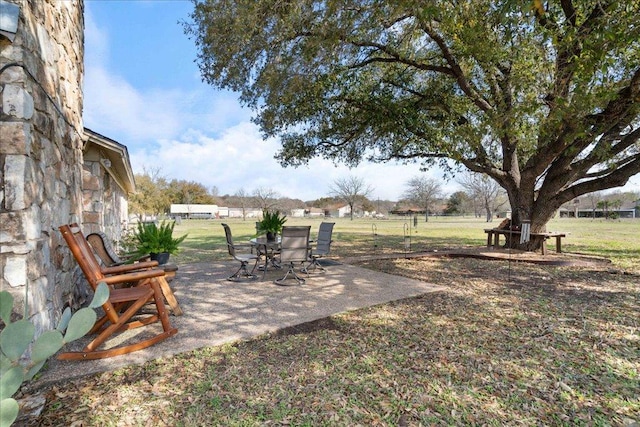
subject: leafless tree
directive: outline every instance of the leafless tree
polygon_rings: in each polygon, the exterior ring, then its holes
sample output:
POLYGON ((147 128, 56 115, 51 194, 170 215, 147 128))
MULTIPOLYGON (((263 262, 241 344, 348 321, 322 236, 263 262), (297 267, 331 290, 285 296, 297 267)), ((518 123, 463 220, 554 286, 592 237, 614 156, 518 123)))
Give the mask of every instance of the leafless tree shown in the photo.
POLYGON ((254 202, 257 206, 263 210, 270 210, 276 206, 278 201, 279 195, 276 191, 269 188, 259 187, 254 191, 252 195, 254 202))
POLYGON ((428 221, 428 216, 433 204, 435 200, 441 196, 442 192, 442 187, 440 182, 433 178, 425 176, 417 176, 410 179, 406 184, 406 189, 403 195, 404 199, 412 203, 425 210, 425 221, 428 221))
POLYGON ((245 189, 241 188, 239 188, 234 195, 240 208, 242 209, 242 214, 243 220, 246 220, 246 210, 250 202, 250 198, 248 194, 245 189))
POLYGON ((498 185, 498 183, 485 174, 469 172, 463 175, 458 179, 458 183, 464 188, 475 201, 482 205, 486 213, 486 221, 491 222, 495 211, 499 209, 509 201, 506 196, 506 192, 498 185))
POLYGON ((364 202, 369 194, 373 191, 372 187, 365 183, 363 179, 355 176, 350 176, 348 177, 336 179, 330 189, 330 193, 345 203, 347 203, 350 208, 350 217, 353 221, 354 207, 358 204, 364 202))
POLYGON ((596 209, 598 208, 598 204, 602 201, 603 196, 602 192, 598 191, 594 192, 593 192, 586 195, 587 200, 588 200, 592 210, 592 219, 595 219, 596 215, 596 209))

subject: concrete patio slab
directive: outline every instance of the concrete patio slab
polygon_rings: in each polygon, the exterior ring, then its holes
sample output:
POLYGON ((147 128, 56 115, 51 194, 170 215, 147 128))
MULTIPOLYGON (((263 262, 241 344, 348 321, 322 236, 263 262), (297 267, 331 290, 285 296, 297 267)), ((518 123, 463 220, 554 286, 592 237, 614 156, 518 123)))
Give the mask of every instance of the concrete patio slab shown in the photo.
MULTIPOLYGON (((234 282, 227 281, 226 277, 234 271, 237 265, 229 262, 181 265, 176 279, 172 283, 172 288, 184 312, 183 316, 170 316, 172 325, 178 328, 178 334, 150 348, 112 358, 90 361, 60 361, 53 358, 41 375, 29 388, 40 388, 52 383, 119 368, 208 346, 214 346, 246 339, 335 314, 437 291, 443 289, 433 284, 378 272, 346 264, 331 265, 325 273, 314 273, 308 276, 305 284, 285 287, 273 284, 273 280, 284 275, 282 271, 269 271, 263 281, 261 273, 256 281, 234 282)), ((71 349, 79 350, 86 344, 87 338, 70 344, 71 349)), ((148 327, 126 332, 133 334, 139 333, 148 327)))

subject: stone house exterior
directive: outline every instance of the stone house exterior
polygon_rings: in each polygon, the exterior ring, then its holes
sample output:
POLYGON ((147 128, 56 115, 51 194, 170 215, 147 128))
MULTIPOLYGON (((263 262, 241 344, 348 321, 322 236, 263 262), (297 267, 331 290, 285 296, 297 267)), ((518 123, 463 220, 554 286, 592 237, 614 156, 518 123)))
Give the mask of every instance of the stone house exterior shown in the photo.
POLYGON ((84 234, 101 231, 110 236, 116 238, 120 237, 128 221, 128 195, 135 191, 135 183, 131 164, 126 146, 86 128, 83 152, 82 189, 83 193, 83 214, 82 225, 84 234))
POLYGON ((3 27, 6 15, 15 12, 18 18, 17 28, 7 36, 4 27, 0 33, 0 187, 0 289, 10 291, 19 303, 28 300, 28 317, 35 323, 38 333, 55 327, 65 306, 77 307, 81 302, 76 297, 77 265, 58 230, 59 225, 75 222, 80 223, 86 233, 99 229, 117 234, 126 205, 125 194, 134 188, 126 148, 112 140, 85 129, 82 121, 84 57, 84 0, 37 0, 0 0, 3 27))

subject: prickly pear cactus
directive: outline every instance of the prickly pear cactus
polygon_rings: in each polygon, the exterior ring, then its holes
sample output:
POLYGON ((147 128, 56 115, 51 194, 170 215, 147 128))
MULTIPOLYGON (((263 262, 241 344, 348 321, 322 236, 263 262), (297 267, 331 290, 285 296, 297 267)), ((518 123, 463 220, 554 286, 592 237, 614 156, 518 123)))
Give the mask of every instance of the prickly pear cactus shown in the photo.
POLYGON ((11 294, 5 291, 0 292, 0 318, 5 323, 5 327, 0 333, 0 427, 9 427, 18 416, 19 408, 17 401, 12 397, 19 389, 23 382, 31 380, 44 365, 47 359, 60 350, 64 345, 85 335, 95 323, 97 317, 94 308, 101 306, 108 299, 109 291, 106 283, 100 283, 97 288, 92 301, 89 307, 80 309, 72 315, 69 307, 64 311, 60 323, 56 329, 42 333, 35 341, 35 327, 30 321, 23 319, 12 323, 10 318, 13 307, 13 298, 11 294), (24 353, 31 345, 31 355, 28 359, 23 358, 24 353))

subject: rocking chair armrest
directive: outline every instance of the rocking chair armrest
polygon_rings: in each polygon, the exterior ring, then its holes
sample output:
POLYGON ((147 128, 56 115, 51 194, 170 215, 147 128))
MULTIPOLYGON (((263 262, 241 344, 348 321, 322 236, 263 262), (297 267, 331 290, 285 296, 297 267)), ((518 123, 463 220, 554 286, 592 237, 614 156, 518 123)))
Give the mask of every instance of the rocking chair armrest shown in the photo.
POLYGON ((104 281, 107 285, 114 284, 130 282, 133 282, 156 277, 164 276, 165 274, 164 270, 158 269, 150 269, 152 270, 147 270, 132 272, 124 274, 117 275, 104 277, 99 281, 104 281))
POLYGON ((105 267, 101 268, 102 274, 116 274, 130 272, 132 271, 145 270, 158 266, 158 261, 148 261, 146 262, 141 262, 133 264, 126 264, 115 266, 105 267))

